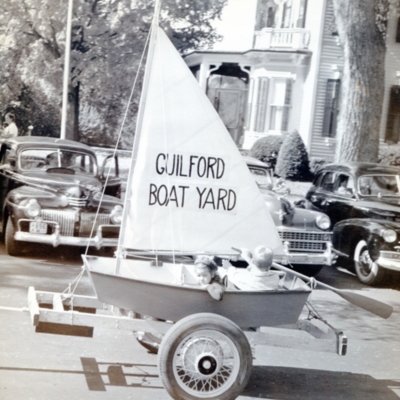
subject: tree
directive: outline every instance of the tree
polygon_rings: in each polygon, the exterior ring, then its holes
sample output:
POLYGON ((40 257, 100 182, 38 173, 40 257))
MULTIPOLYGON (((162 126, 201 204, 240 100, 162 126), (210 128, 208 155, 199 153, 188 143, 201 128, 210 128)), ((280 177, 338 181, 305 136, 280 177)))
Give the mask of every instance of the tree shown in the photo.
MULTIPOLYGON (((71 65, 69 96, 69 112, 67 132, 69 138, 78 139, 78 128, 84 141, 95 135, 95 143, 104 143, 115 138, 128 98, 148 34, 153 13, 153 3, 146 0, 98 0, 74 0, 74 13, 72 26, 71 65)), ((67 2, 60 0, 3 0, 0 5, 0 34, 7 44, 0 46, 0 61, 6 61, 0 80, 0 102, 4 104, 19 97, 24 87, 35 104, 40 104, 47 114, 57 115, 56 121, 60 122, 60 115, 67 7, 67 2)), ((162 4, 161 25, 180 51, 209 45, 219 39, 211 24, 212 19, 219 17, 226 0, 198 0, 187 2, 176 0, 164 0, 162 4)), ((126 129, 132 142, 134 118, 139 92, 137 89, 134 102, 130 109, 130 123, 126 129)), ((59 135, 59 123, 54 123, 52 129, 55 137, 59 135)), ((33 122, 36 128, 39 119, 33 122)))
POLYGON ((336 161, 375 161, 378 157, 380 120, 382 112, 385 65, 385 37, 389 12, 398 8, 398 0, 333 0, 333 5, 337 29, 344 55, 343 79, 340 109, 337 128, 337 136, 336 161))
POLYGON ((305 145, 300 135, 297 131, 295 131, 286 136, 279 151, 275 171, 280 177, 291 180, 298 180, 303 181, 310 178, 310 173, 308 155, 305 145))

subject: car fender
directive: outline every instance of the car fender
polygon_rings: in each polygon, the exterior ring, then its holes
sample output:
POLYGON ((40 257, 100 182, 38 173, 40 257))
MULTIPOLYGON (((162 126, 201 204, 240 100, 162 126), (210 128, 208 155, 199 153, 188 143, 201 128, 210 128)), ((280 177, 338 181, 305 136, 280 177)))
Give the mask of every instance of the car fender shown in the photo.
POLYGON ((334 226, 332 240, 333 248, 341 254, 345 255, 348 257, 353 258, 357 245, 359 245, 360 241, 364 241, 373 259, 376 259, 379 255, 379 250, 384 242, 380 233, 385 229, 392 228, 392 224, 387 224, 385 220, 362 219, 349 219, 339 222, 334 226))

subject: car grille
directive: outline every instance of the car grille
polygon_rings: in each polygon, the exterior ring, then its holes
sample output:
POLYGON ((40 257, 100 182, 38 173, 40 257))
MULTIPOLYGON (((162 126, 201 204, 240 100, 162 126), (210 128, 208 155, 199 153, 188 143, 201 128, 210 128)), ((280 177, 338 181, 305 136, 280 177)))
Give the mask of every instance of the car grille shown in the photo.
POLYGON ((46 209, 41 211, 41 216, 44 221, 48 221, 57 222, 60 227, 60 234, 64 236, 70 236, 89 237, 92 231, 92 227, 94 223, 94 226, 93 232, 95 233, 99 225, 110 224, 110 218, 109 214, 98 214, 96 220, 96 213, 78 213, 72 210, 50 210, 46 209), (77 232, 75 235, 75 225, 79 223, 77 232))
POLYGON ((74 207, 85 207, 87 203, 88 198, 86 196, 86 198, 68 197, 68 202, 69 206, 74 207))
POLYGON ((311 232, 291 231, 279 231, 280 238, 284 242, 289 242, 289 250, 295 252, 305 252, 303 251, 312 252, 324 252, 327 248, 327 242, 331 241, 332 234, 330 233, 311 232))

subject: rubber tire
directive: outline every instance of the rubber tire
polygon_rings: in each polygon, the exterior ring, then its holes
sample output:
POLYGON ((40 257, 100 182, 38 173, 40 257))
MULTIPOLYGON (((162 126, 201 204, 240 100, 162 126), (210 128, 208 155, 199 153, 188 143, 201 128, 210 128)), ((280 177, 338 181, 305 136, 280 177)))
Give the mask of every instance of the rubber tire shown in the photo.
POLYGON ((15 230, 11 220, 11 218, 8 218, 6 226, 5 237, 5 245, 7 253, 11 256, 20 256, 24 247, 21 243, 21 242, 15 240, 14 238, 15 234, 15 230))
POLYGON ((208 313, 201 313, 191 315, 182 319, 171 328, 164 337, 159 350, 158 361, 159 374, 166 390, 173 399, 190 400, 196 400, 200 397, 194 397, 181 388, 175 378, 173 370, 173 358, 177 347, 187 336, 195 332, 207 329, 219 332, 227 336, 236 346, 240 359, 240 363, 239 374, 234 382, 224 393, 220 394, 216 397, 201 397, 202 399, 213 400, 231 400, 236 398, 246 386, 250 378, 252 366, 252 351, 249 343, 243 331, 234 323, 230 320, 219 315, 208 313))
POLYGON ((360 240, 354 250, 354 262, 355 272, 360 282, 366 285, 370 285, 371 286, 376 285, 382 282, 384 278, 385 274, 385 269, 381 268, 374 262, 372 262, 372 267, 370 273, 365 274, 364 269, 361 262, 356 260, 361 258, 363 254, 370 258, 366 242, 364 240, 360 240))
POLYGON ((309 277, 311 277, 315 276, 322 270, 323 266, 324 265, 304 264, 290 264, 293 268, 293 270, 309 277))

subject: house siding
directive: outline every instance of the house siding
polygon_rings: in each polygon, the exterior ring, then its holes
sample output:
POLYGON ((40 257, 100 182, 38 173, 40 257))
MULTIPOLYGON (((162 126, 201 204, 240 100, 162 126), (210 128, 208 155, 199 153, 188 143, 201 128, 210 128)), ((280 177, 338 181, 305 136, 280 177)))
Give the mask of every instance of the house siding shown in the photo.
POLYGON ((392 86, 396 85, 400 85, 400 76, 396 77, 396 72, 400 70, 400 43, 396 43, 397 16, 393 16, 389 19, 386 43, 387 47, 385 61, 385 79, 384 88, 385 92, 382 110, 382 115, 380 127, 380 137, 381 141, 385 140, 386 129, 389 106, 390 91, 392 86))
POLYGON ((323 34, 319 70, 317 78, 317 89, 314 113, 314 119, 312 129, 312 136, 310 150, 309 152, 311 157, 323 158, 327 161, 332 161, 334 157, 336 140, 333 138, 327 138, 322 135, 325 106, 325 100, 327 83, 328 79, 333 79, 337 78, 338 72, 332 68, 336 65, 341 70, 343 63, 343 56, 342 49, 337 40, 337 36, 331 35, 335 30, 333 6, 331 0, 327 1, 324 21, 323 34))

